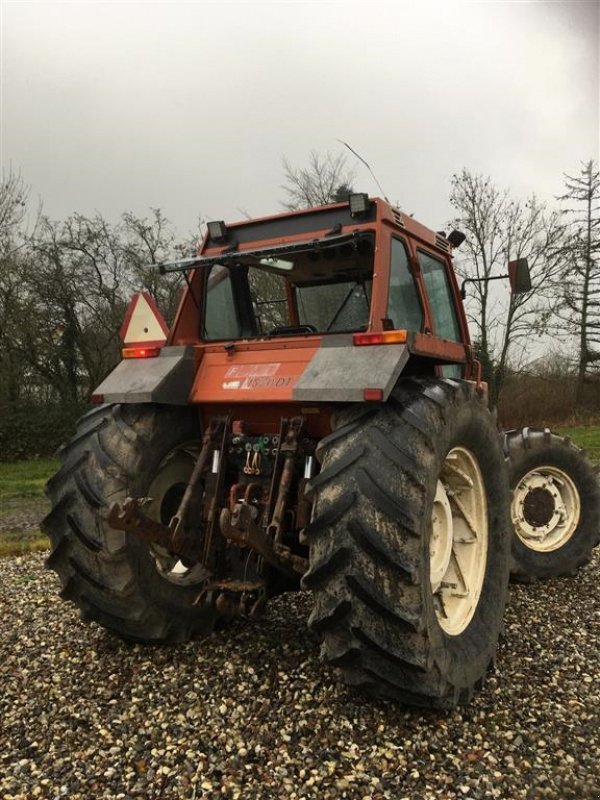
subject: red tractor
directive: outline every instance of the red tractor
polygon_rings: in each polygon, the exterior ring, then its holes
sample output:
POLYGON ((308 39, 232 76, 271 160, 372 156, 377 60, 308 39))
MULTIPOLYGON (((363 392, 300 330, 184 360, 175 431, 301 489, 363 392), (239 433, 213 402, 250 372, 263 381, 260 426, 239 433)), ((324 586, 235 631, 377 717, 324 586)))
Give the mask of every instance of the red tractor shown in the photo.
MULTIPOLYGON (((209 634, 220 620, 259 613, 270 596, 302 587, 312 593, 311 627, 321 636, 324 659, 341 670, 348 683, 413 705, 446 708, 469 699, 494 659, 511 571, 524 580, 566 573, 588 560, 600 531, 600 496, 594 471, 578 449, 548 431, 498 432, 486 401, 486 388, 473 352, 451 256, 464 237, 433 232, 380 199, 354 193, 347 202, 228 225, 211 222, 197 258, 160 266, 163 272, 183 271, 187 283, 173 327, 168 331, 149 297, 138 295, 123 326, 124 358, 94 393, 98 407, 82 418, 76 437, 61 450, 62 467, 47 485, 53 507, 44 524, 54 546, 47 564, 61 576, 63 597, 74 602, 84 616, 126 639, 147 642, 178 642, 209 634)), ((526 262, 509 265, 514 288, 528 289, 526 262)))

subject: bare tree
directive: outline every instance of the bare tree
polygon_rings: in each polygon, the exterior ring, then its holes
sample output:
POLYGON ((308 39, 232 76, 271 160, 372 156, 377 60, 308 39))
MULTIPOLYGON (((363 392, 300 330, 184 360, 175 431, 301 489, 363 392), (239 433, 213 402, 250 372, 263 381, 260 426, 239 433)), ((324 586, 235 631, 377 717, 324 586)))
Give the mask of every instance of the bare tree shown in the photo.
POLYGON ((173 319, 181 287, 181 276, 161 276, 150 265, 182 250, 176 243, 173 228, 157 208, 149 218, 139 218, 130 213, 125 213, 117 224, 111 225, 99 213, 92 217, 74 214, 62 223, 43 218, 29 241, 29 258, 21 276, 21 283, 26 289, 25 304, 27 311, 18 329, 22 359, 39 381, 52 387, 55 395, 65 402, 82 400, 119 360, 119 330, 127 305, 133 292, 144 289, 150 292, 169 320, 173 319))
POLYGON ((310 152, 307 166, 302 168, 293 167, 287 159, 283 159, 285 182, 282 187, 287 196, 284 207, 292 210, 309 207, 325 205, 335 202, 342 202, 353 191, 352 184, 355 175, 346 165, 346 157, 342 154, 335 156, 330 153, 320 154, 315 149, 310 152))
POLYGON ((151 269, 149 265, 159 263, 173 257, 187 257, 194 251, 193 242, 179 242, 172 226, 160 209, 153 208, 149 218, 140 218, 127 211, 122 215, 120 228, 123 253, 126 259, 137 290, 145 290, 149 292, 161 310, 169 324, 174 320, 183 284, 183 278, 180 272, 161 275, 157 269, 151 269))
POLYGON ((508 191, 497 188, 490 178, 464 170, 452 177, 450 201, 457 214, 451 225, 463 231, 467 237, 457 260, 457 272, 464 278, 475 279, 469 285, 468 317, 474 329, 474 337, 486 380, 490 385, 490 397, 495 402, 502 387, 509 361, 519 346, 530 340, 532 335, 546 332, 553 310, 553 287, 560 270, 560 259, 558 252, 564 233, 559 214, 550 212, 533 195, 525 202, 512 199, 508 191), (506 273, 508 260, 527 257, 531 271, 532 289, 528 293, 508 296, 490 279, 506 273))
POLYGON ((23 225, 25 220, 29 191, 20 174, 11 171, 3 172, 0 177, 0 254, 3 259, 9 254, 9 246, 15 246, 18 239, 17 235, 23 225))
POLYGON ((17 402, 21 395, 23 369, 20 361, 14 333, 18 326, 21 314, 24 291, 20 275, 20 269, 25 238, 25 229, 28 197, 29 191, 20 174, 9 171, 0 175, 0 399, 12 403, 17 402))
POLYGON ((568 237, 560 253, 563 259, 563 268, 561 286, 562 301, 560 316, 562 327, 577 337, 578 346, 576 402, 581 405, 584 401, 586 379, 593 373, 598 373, 600 365, 600 172, 596 163, 592 160, 582 164, 580 174, 576 176, 565 175, 565 194, 557 198, 568 205, 563 211, 568 229, 568 237))

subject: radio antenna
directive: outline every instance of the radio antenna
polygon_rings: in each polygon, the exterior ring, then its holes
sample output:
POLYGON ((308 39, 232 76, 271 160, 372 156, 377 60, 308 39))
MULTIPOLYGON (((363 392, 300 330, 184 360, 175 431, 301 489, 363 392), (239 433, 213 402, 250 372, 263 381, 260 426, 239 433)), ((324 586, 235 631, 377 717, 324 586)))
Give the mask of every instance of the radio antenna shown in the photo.
POLYGON ((346 147, 346 148, 364 164, 373 178, 385 200, 389 203, 390 202, 387 197, 381 185, 377 179, 373 171, 370 166, 365 159, 360 156, 348 143, 342 140, 338 139, 336 140, 346 147))

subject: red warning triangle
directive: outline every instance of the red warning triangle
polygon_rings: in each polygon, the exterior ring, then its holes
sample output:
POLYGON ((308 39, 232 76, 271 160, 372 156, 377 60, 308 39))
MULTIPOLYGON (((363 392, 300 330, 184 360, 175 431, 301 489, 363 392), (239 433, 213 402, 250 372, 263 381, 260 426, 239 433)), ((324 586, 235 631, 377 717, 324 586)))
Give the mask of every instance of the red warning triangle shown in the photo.
POLYGON ((143 344, 149 346, 159 347, 165 344, 169 332, 169 328, 151 296, 146 292, 139 292, 133 296, 127 309, 120 331, 120 337, 125 345, 136 344, 143 344))

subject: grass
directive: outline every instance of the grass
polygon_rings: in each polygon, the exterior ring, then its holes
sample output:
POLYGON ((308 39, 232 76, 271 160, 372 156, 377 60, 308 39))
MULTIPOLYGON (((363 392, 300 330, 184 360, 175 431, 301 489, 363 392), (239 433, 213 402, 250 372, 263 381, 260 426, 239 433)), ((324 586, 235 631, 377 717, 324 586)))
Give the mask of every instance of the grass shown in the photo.
POLYGON ((26 553, 47 551, 49 548, 49 540, 47 536, 41 532, 39 528, 35 528, 27 530, 0 530, 0 558, 6 556, 22 555, 26 553))
POLYGON ((44 486, 47 480, 58 469, 58 461, 54 459, 35 459, 13 463, 0 463, 0 509, 5 502, 32 499, 40 499, 44 497, 44 486))
POLYGON ((587 451, 589 458, 596 463, 600 463, 600 426, 594 425, 589 426, 584 426, 561 428, 557 428, 557 432, 572 439, 573 443, 587 451))
POLYGON ((0 463, 0 556, 17 555, 29 552, 47 550, 49 545, 47 537, 42 533, 35 521, 43 515, 46 505, 44 486, 49 477, 57 470, 58 462, 54 459, 35 459, 13 463, 0 463))

